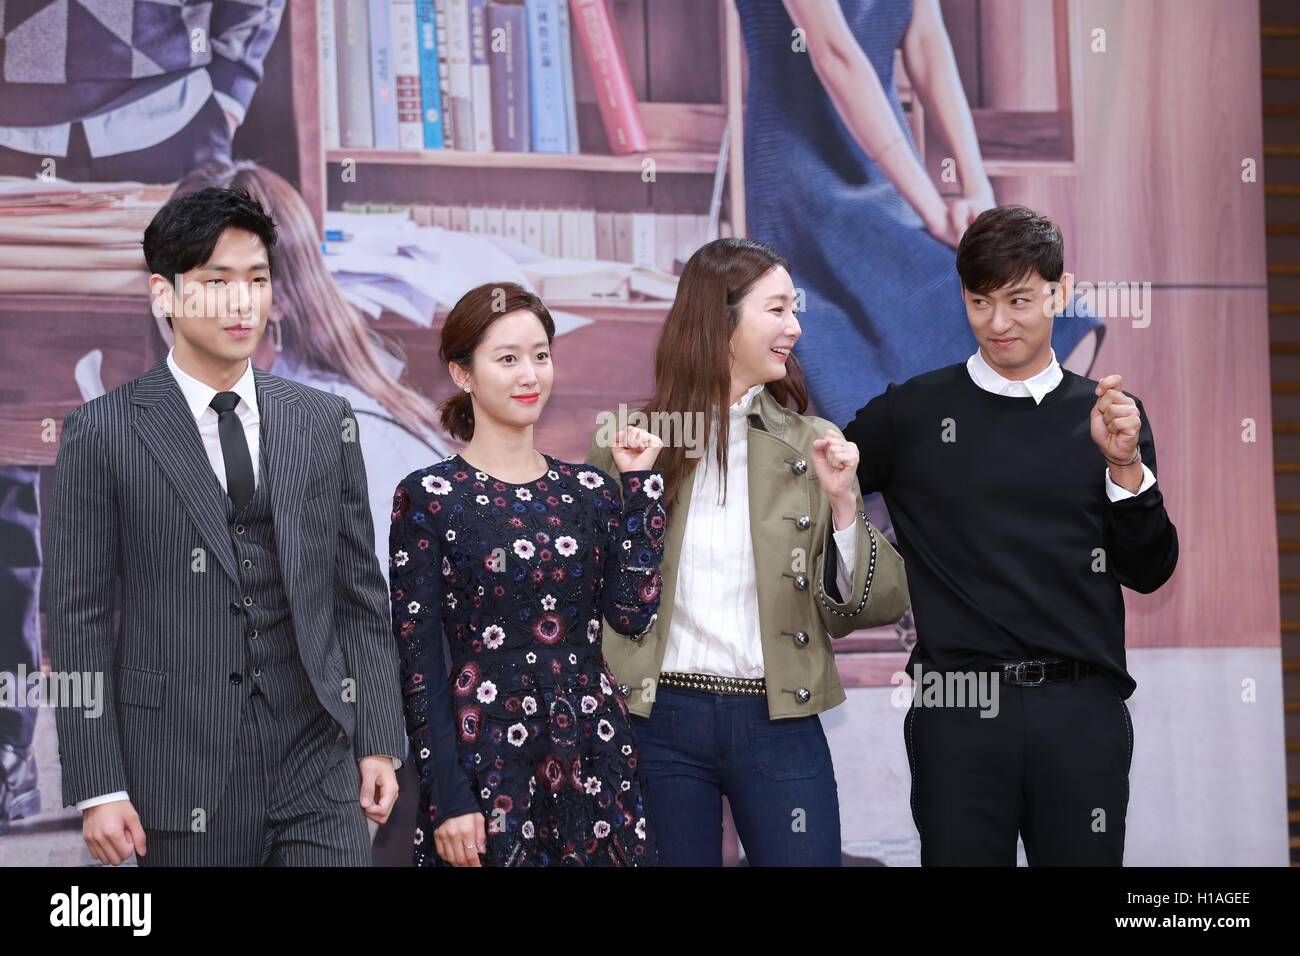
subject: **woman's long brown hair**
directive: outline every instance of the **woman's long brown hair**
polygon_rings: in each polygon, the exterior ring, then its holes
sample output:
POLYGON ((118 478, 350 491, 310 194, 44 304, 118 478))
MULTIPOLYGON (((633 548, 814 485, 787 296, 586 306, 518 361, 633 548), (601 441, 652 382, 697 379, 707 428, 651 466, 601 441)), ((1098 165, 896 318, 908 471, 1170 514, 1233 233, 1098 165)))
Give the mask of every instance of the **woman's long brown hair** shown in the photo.
POLYGON ((401 425, 420 437, 445 436, 435 403, 393 379, 378 359, 376 349, 384 349, 404 359, 400 347, 371 330, 363 316, 344 297, 326 268, 317 229, 307 206, 293 186, 276 173, 248 160, 233 163, 211 162, 192 171, 178 185, 173 195, 181 195, 210 186, 244 188, 270 212, 278 228, 274 299, 282 314, 280 329, 284 349, 297 356, 308 366, 340 375, 384 406, 401 425))
MULTIPOLYGON (((655 351, 655 389, 644 410, 649 417, 655 412, 678 413, 673 417, 702 414, 707 441, 709 421, 717 421, 716 455, 725 488, 731 383, 730 340, 740 319, 741 303, 756 281, 778 266, 789 269, 789 263, 771 247, 750 238, 720 238, 702 245, 687 261, 655 351)), ((655 462, 665 477, 665 506, 670 512, 683 483, 692 476, 698 459, 686 458, 684 443, 671 441, 661 434, 666 444, 655 462)), ((789 355, 786 377, 764 386, 778 403, 802 413, 809 407, 805 379, 795 355, 789 355)))

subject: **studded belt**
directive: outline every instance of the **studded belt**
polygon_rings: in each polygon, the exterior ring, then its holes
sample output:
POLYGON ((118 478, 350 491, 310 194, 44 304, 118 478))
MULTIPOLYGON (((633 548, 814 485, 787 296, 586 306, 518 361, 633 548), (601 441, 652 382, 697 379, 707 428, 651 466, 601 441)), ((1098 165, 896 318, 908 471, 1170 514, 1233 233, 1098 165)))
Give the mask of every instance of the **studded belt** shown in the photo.
POLYGON ((662 686, 704 691, 713 693, 766 696, 765 678, 738 678, 706 674, 675 672, 661 672, 658 683, 662 686))

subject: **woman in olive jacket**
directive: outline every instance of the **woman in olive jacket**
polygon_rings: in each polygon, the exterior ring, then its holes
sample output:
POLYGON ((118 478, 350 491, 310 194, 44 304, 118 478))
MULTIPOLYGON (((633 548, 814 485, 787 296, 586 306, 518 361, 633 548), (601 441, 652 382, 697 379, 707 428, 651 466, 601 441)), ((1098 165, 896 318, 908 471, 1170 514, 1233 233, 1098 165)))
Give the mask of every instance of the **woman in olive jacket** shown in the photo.
POLYGON ((909 605, 903 560, 865 516, 855 474, 859 450, 825 419, 806 416, 807 396, 792 346, 801 333, 788 263, 770 247, 748 239, 717 239, 701 247, 686 264, 657 348, 654 395, 642 410, 603 413, 586 460, 616 476, 610 449, 613 435, 628 423, 648 428, 665 441, 658 460, 664 474, 668 524, 659 612, 651 629, 635 638, 604 631, 604 653, 631 711, 642 777, 663 865, 722 865, 722 798, 725 794, 750 865, 839 865, 840 818, 832 761, 818 713, 845 701, 830 639, 898 620, 909 605))

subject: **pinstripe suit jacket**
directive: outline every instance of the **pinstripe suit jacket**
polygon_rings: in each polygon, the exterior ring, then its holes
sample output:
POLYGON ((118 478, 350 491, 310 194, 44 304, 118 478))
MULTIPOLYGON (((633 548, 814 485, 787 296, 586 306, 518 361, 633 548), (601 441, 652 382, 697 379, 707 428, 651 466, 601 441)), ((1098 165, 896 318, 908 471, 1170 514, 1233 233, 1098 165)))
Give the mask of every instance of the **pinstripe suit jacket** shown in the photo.
MULTIPOLYGON (((164 360, 143 376, 69 413, 64 420, 47 525, 48 560, 42 583, 53 671, 103 674, 104 704, 99 718, 64 706, 56 710, 65 804, 126 789, 147 828, 189 829, 194 808, 216 806, 231 765, 246 688, 230 680, 244 669, 244 620, 229 611, 241 593, 221 488, 179 387, 164 360)), ((321 704, 347 733, 356 759, 371 755, 404 756, 405 741, 397 653, 392 641, 386 590, 376 556, 363 461, 351 407, 347 400, 253 368, 267 456, 260 469, 270 488, 277 550, 300 655, 321 704)))

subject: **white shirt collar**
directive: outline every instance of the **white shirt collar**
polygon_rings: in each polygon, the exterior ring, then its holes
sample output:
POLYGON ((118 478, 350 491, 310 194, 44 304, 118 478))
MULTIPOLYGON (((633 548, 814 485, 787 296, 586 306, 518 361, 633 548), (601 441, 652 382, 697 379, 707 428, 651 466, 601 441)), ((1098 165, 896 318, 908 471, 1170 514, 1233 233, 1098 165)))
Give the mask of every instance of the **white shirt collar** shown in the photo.
POLYGON ((995 394, 1002 394, 1022 391, 1016 386, 1024 384, 1036 403, 1041 403, 1043 397, 1057 387, 1063 379, 1063 373, 1053 350, 1051 350, 1051 361, 1047 368, 1021 383, 1005 378, 986 361, 978 349, 967 361, 968 372, 977 386, 995 394))
MULTIPOLYGON (((179 367, 174 358, 174 349, 167 354, 167 363, 182 392, 196 423, 209 408, 213 397, 217 394, 217 390, 191 376, 179 367)), ((258 408, 255 382, 251 358, 242 376, 230 390, 239 395, 243 404, 247 406, 254 417, 258 418, 258 408)))
POLYGON ((748 390, 737 402, 730 405, 729 411, 733 419, 742 418, 748 414, 758 393, 763 389, 764 383, 759 383, 748 390))

